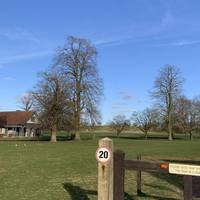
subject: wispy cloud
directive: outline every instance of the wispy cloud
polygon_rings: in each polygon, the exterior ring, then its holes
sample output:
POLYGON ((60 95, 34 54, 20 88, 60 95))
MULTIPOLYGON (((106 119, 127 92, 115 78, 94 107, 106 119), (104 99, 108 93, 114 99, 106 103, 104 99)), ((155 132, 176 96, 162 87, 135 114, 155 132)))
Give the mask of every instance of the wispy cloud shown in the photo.
POLYGON ((123 88, 118 91, 118 96, 117 101, 112 103, 111 108, 111 112, 112 110, 113 115, 123 114, 127 116, 128 116, 134 112, 136 110, 137 106, 139 100, 137 96, 132 94, 131 90, 126 88, 123 88))
POLYGON ((10 81, 15 81, 16 79, 16 78, 9 76, 5 76, 7 77, 3 77, 3 80, 10 81))
POLYGON ((166 10, 164 13, 155 20, 150 21, 141 23, 133 23, 126 25, 123 27, 116 27, 116 29, 111 32, 104 33, 100 36, 94 41, 95 45, 100 46, 115 46, 124 44, 132 42, 142 42, 147 40, 151 40, 161 36, 162 34, 166 35, 166 31, 168 30, 179 22, 172 14, 170 10, 166 10))
POLYGON ((4 66, 2 65, 5 64, 21 61, 30 59, 39 57, 48 56, 53 54, 53 51, 51 50, 45 50, 43 51, 28 53, 21 54, 7 57, 4 57, 0 58, 0 66, 4 66))
POLYGON ((129 114, 133 113, 134 109, 130 108, 126 108, 121 110, 120 109, 117 113, 116 111, 116 114, 129 114))
POLYGON ((98 40, 97 40, 93 43, 98 46, 104 46, 102 47, 109 46, 114 46, 122 44, 127 42, 128 38, 124 37, 120 37, 118 38, 113 36, 113 39, 112 37, 108 38, 106 38, 98 40))
POLYGON ((162 16, 161 19, 161 24, 159 24, 163 27, 170 26, 176 23, 177 23, 177 18, 174 17, 169 9, 167 10, 166 11, 162 16))
POLYGON ((29 41, 37 43, 41 42, 40 41, 31 31, 29 31, 26 29, 20 27, 17 27, 13 28, 0 28, 0 38, 6 38, 12 40, 20 40, 29 41))
POLYGON ((134 99, 133 98, 133 96, 126 94, 128 95, 125 95, 121 98, 126 101, 134 99))
MULTIPOLYGON (((128 32, 128 34, 125 32, 123 32, 119 35, 121 36, 112 35, 114 36, 104 36, 103 38, 94 40, 94 44, 97 46, 102 47, 109 47, 122 45, 135 42, 142 42, 150 39, 154 39, 154 37, 150 36, 148 37, 144 36, 140 36, 133 34, 129 34, 128 32)), ((126 31, 129 32, 131 31, 126 31)))
POLYGON ((127 91, 129 90, 123 90, 119 91, 119 97, 118 99, 119 101, 113 103, 111 107, 112 109, 112 111, 114 115, 123 114, 129 114, 133 112, 135 110, 132 107, 131 102, 132 104, 131 100, 134 98, 133 95, 129 94, 131 93, 127 91))
POLYGON ((178 36, 179 38, 180 32, 187 37, 190 33, 186 27, 190 27, 194 32, 194 29, 197 34, 197 31, 200 32, 200 29, 197 29, 199 22, 195 23, 192 21, 184 19, 178 15, 169 7, 159 16, 156 19, 143 22, 130 24, 123 27, 116 27, 116 29, 111 32, 104 33, 98 37, 96 35, 96 40, 94 40, 95 45, 102 47, 122 45, 124 44, 133 43, 149 42, 152 46, 152 41, 159 42, 159 46, 179 46, 194 45, 200 43, 200 40, 184 40, 178 39, 181 41, 173 42, 178 36))
POLYGON ((128 115, 132 113, 133 113, 134 109, 130 106, 126 105, 127 106, 122 106, 116 107, 118 106, 112 106, 112 112, 114 115, 123 114, 127 115, 128 113, 128 115))
POLYGON ((129 101, 133 99, 135 97, 132 95, 127 91, 125 89, 124 91, 120 91, 119 93, 120 97, 123 101, 129 101))
POLYGON ((160 46, 185 46, 199 44, 200 42, 200 40, 181 40, 183 41, 171 42, 158 45, 160 46))
POLYGON ((123 102, 115 102, 117 103, 113 103, 111 107, 112 107, 113 110, 117 110, 123 108, 127 106, 127 104, 123 102))
POLYGON ((11 81, 15 81, 17 79, 15 77, 7 75, 0 74, 0 79, 2 80, 11 81))
POLYGON ((7 110, 9 110, 8 107, 4 106, 0 106, 0 110, 2 111, 7 110))
POLYGON ((150 37, 142 36, 144 37, 135 35, 134 34, 128 35, 125 33, 120 34, 124 36, 113 36, 115 35, 107 37, 105 36, 104 38, 100 39, 94 40, 94 44, 97 46, 102 47, 109 47, 122 45, 135 42, 142 42, 154 39, 156 39, 152 36, 148 36, 150 37))

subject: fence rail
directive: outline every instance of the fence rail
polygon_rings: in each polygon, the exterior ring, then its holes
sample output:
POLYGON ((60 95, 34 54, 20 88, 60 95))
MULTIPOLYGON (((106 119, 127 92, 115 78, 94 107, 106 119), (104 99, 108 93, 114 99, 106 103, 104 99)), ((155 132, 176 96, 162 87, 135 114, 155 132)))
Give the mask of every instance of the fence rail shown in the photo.
POLYGON ((125 168, 129 170, 139 170, 149 172, 155 172, 164 173, 168 173, 168 168, 162 168, 162 166, 168 166, 168 163, 164 162, 151 161, 137 160, 125 160, 125 168))

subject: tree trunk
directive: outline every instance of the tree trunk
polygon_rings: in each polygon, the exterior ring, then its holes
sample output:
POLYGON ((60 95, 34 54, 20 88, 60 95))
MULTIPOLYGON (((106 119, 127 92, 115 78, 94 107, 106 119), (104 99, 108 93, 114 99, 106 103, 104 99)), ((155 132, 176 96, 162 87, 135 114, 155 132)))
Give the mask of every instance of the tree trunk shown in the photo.
POLYGON ((168 132, 169 136, 168 134, 168 139, 171 140, 173 139, 172 134, 173 134, 172 131, 172 99, 171 94, 170 92, 168 97, 169 99, 169 105, 168 110, 169 108, 168 113, 168 132))
POLYGON ((75 140, 80 140, 80 134, 79 130, 76 130, 75 133, 75 140))
POLYGON ((185 130, 185 140, 187 140, 187 132, 185 130))
POLYGON ((75 116, 75 138, 73 139, 77 140, 80 140, 80 119, 79 112, 76 111, 75 116))
POLYGON ((170 131, 169 130, 168 140, 172 141, 173 140, 172 136, 172 132, 170 131))
POLYGON ((145 131, 145 138, 147 141, 148 137, 148 133, 149 132, 145 131))
POLYGON ((78 80, 76 83, 76 103, 75 118, 75 140, 79 140, 81 139, 80 136, 80 123, 81 107, 81 98, 80 87, 80 83, 78 80))
POLYGON ((117 138, 119 138, 120 132, 121 131, 117 131, 117 138))
POLYGON ((169 117, 168 122, 168 140, 171 140, 169 141, 173 140, 172 133, 173 135, 172 130, 172 124, 171 117, 171 113, 169 113, 168 119, 169 117))
POLYGON ((190 140, 194 139, 192 137, 192 132, 191 131, 189 132, 190 136, 190 140))
POLYGON ((55 127, 51 129, 51 142, 57 142, 56 135, 57 131, 57 127, 56 129, 55 127))

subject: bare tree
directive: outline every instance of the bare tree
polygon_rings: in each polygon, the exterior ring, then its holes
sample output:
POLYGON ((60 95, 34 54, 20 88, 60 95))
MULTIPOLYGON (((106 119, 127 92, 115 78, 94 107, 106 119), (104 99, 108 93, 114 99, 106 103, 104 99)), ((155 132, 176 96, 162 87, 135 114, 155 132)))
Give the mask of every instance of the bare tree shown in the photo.
POLYGON ((116 131, 117 135, 118 138, 120 134, 120 133, 126 129, 126 128, 130 126, 130 121, 126 119, 127 118, 123 115, 119 115, 115 116, 110 124, 111 128, 116 131))
POLYGON ((148 108, 144 109, 143 111, 139 112, 135 112, 133 113, 131 118, 133 122, 134 125, 145 134, 145 135, 146 140, 148 136, 148 132, 152 129, 151 128, 156 125, 157 122, 158 112, 156 109, 148 108))
POLYGON ((173 134, 172 130, 174 106, 175 99, 180 95, 182 87, 183 80, 181 76, 180 72, 178 68, 172 65, 167 65, 162 68, 161 69, 159 74, 154 83, 154 91, 152 92, 153 96, 156 100, 158 100, 159 105, 166 119, 167 124, 168 128, 167 127, 168 133, 168 139, 171 140, 173 139, 172 134, 173 134))
POLYGON ((176 119, 176 122, 180 128, 185 134, 186 137, 187 133, 189 134, 190 138, 190 140, 192 140, 193 132, 197 129, 199 120, 199 102, 197 98, 191 100, 184 96, 180 96, 176 101, 175 112, 176 119))
POLYGON ((95 47, 91 45, 89 41, 84 39, 81 39, 73 37, 68 37, 67 42, 64 47, 59 49, 55 58, 55 62, 54 66, 60 69, 65 76, 70 88, 71 101, 73 102, 72 108, 73 112, 73 119, 75 131, 75 139, 80 139, 80 133, 79 133, 81 121, 81 116, 86 113, 89 113, 90 116, 95 116, 99 110, 96 109, 99 104, 100 97, 102 94, 102 80, 99 76, 96 64, 97 51, 95 47))
POLYGON ((83 113, 81 121, 84 122, 85 122, 86 125, 87 123, 88 128, 89 126, 92 131, 94 129, 96 125, 100 124, 102 119, 99 111, 97 108, 98 107, 93 106, 93 107, 87 110, 87 112, 83 113))
POLYGON ((20 104, 20 106, 19 107, 25 111, 27 112, 31 111, 33 104, 32 94, 29 92, 24 94, 23 94, 18 101, 20 104))
POLYGON ((200 96, 196 96, 198 97, 193 98, 192 103, 193 103, 193 107, 195 111, 196 115, 195 124, 196 122, 196 131, 199 132, 200 128, 200 96))
POLYGON ((40 74, 40 80, 32 93, 33 98, 34 102, 34 108, 43 127, 51 130, 51 140, 52 142, 56 142, 56 134, 58 129, 70 124, 70 105, 69 94, 67 88, 66 82, 63 75, 58 73, 55 70, 51 69, 48 71, 44 72, 40 74))

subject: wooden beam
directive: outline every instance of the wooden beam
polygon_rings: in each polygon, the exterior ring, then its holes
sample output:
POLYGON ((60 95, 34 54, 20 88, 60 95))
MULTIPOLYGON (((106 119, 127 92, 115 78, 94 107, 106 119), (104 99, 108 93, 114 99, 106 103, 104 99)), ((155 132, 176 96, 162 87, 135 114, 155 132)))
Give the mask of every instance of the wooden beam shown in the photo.
POLYGON ((186 176, 185 174, 184 179, 184 200, 192 200, 192 176, 186 176))
POLYGON ((166 173, 170 172, 168 170, 168 163, 164 162, 145 161, 143 160, 140 161, 136 160, 125 160, 125 168, 129 170, 138 170, 150 172, 155 172, 166 173), (163 166, 166 166, 166 168, 161 167, 163 166))
POLYGON ((98 165, 98 200, 113 200, 113 192, 114 194, 113 187, 113 153, 112 155, 113 149, 113 142, 111 139, 107 138, 102 138, 104 139, 99 140, 99 147, 103 147, 107 148, 111 150, 111 158, 109 162, 104 164, 99 162, 98 165))
POLYGON ((114 200, 124 200, 124 180, 125 172, 124 163, 125 153, 122 151, 118 150, 114 152, 114 200))
MULTIPOLYGON (((137 173, 137 194, 140 195, 142 194, 142 188, 141 183, 142 185, 141 180, 141 170, 138 170, 137 173)), ((137 155, 137 160, 139 160, 140 162, 141 158, 141 155, 139 155, 141 154, 137 155)))

